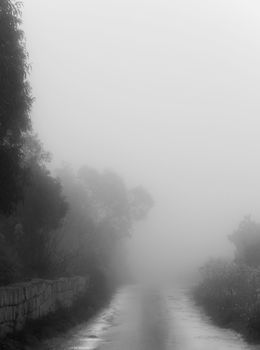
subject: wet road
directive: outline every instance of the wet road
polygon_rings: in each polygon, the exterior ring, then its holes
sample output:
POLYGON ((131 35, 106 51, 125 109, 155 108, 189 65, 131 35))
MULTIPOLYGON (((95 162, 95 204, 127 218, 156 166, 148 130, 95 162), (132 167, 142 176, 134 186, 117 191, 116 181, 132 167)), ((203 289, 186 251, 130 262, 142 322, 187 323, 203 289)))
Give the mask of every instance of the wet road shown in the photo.
POLYGON ((234 350, 260 350, 260 346, 250 346, 236 333, 232 331, 222 329, 214 325, 197 306, 196 307, 185 291, 180 289, 159 291, 137 287, 128 287, 118 292, 114 297, 109 306, 94 319, 87 324, 74 329, 63 338, 54 339, 44 344, 44 349, 55 350, 149 350, 221 350, 229 349, 234 350))

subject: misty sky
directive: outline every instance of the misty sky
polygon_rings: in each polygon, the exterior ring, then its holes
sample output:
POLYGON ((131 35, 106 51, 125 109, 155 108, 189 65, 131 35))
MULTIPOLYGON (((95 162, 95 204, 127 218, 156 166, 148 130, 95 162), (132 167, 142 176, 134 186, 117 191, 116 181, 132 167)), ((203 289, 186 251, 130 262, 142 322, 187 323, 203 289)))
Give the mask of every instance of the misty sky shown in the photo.
POLYGON ((230 249, 226 237, 246 214, 252 214, 253 218, 260 221, 260 106, 259 102, 260 80, 260 6, 259 0, 109 0, 24 0, 24 26, 32 69, 31 77, 33 93, 36 98, 32 116, 35 128, 45 145, 53 154, 53 167, 57 167, 62 161, 69 162, 76 168, 83 164, 99 168, 110 168, 122 175, 130 186, 142 184, 153 194, 156 204, 146 223, 139 226, 133 246, 147 258, 146 263, 159 262, 200 261, 211 255, 226 254, 230 249))

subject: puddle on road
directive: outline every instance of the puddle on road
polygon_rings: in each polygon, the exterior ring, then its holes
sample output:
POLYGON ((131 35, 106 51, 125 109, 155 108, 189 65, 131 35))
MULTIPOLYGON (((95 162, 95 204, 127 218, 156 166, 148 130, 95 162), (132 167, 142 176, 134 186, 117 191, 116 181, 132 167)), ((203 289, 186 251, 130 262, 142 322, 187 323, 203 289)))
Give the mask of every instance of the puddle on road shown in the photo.
POLYGON ((122 290, 115 294, 115 295, 108 307, 93 319, 91 320, 87 326, 83 326, 80 330, 75 332, 70 340, 65 343, 63 343, 62 347, 51 349, 54 350, 94 350, 99 348, 103 343, 109 344, 109 338, 114 336, 112 334, 117 332, 118 323, 117 319, 119 316, 123 305, 127 304, 126 299, 127 295, 126 291, 122 289, 122 290))

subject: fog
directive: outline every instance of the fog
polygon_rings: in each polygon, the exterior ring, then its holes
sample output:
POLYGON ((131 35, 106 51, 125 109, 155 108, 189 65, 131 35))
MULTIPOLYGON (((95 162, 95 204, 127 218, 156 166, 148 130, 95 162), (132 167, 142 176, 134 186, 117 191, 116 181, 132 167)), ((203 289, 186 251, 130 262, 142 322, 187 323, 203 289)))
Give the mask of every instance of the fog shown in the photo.
POLYGON ((32 113, 34 127, 46 147, 53 155, 52 167, 53 171, 63 162, 69 163, 76 169, 85 163, 98 169, 109 168, 120 174, 130 186, 143 184, 154 197, 155 205, 144 223, 137 225, 131 241, 131 258, 138 269, 170 269, 187 263, 192 266, 198 265, 210 256, 232 256, 232 248, 227 239, 244 215, 251 214, 255 220, 260 220, 259 184, 260 170, 258 155, 260 144, 259 130, 260 24, 260 5, 258 1, 224 0, 213 1, 203 0, 152 0, 100 0, 25 0, 23 14, 24 27, 32 70, 31 83, 35 101, 32 113))

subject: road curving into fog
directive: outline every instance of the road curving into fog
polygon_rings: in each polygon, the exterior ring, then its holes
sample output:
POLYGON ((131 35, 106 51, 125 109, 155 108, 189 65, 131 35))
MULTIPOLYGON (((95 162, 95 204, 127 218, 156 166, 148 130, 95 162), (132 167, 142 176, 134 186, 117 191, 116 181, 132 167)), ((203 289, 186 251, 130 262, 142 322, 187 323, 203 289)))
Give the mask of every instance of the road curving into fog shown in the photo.
POLYGON ((170 289, 159 291, 155 289, 131 286, 123 289, 116 293, 110 304, 102 312, 89 322, 74 329, 62 338, 50 340, 43 344, 42 349, 57 350, 177 350, 260 350, 260 346, 253 346, 246 343, 236 332, 216 327, 193 302, 186 291, 181 289, 170 289))

